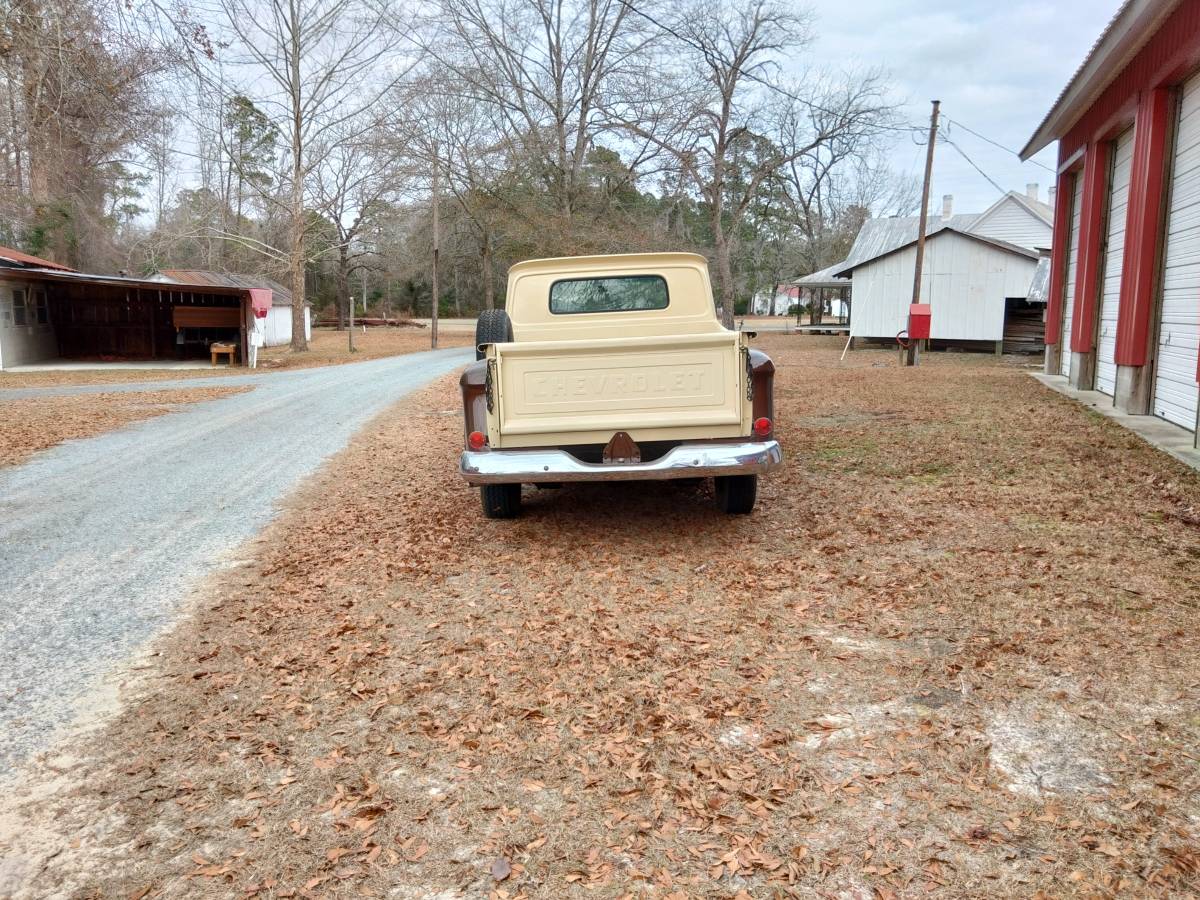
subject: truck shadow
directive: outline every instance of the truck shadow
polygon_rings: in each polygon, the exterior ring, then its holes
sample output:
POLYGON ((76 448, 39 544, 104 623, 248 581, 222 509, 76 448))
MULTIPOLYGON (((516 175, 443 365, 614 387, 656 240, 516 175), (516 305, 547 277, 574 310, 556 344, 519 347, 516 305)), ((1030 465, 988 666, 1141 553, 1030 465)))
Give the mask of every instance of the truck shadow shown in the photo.
POLYGON ((705 521, 745 521, 745 517, 724 515, 716 506, 711 479, 682 479, 665 481, 618 481, 599 483, 578 483, 546 488, 525 486, 522 493, 522 517, 559 525, 569 528, 575 523, 585 524, 592 529, 599 523, 610 523, 615 527, 626 524, 643 522, 649 524, 682 518, 694 523, 705 521))

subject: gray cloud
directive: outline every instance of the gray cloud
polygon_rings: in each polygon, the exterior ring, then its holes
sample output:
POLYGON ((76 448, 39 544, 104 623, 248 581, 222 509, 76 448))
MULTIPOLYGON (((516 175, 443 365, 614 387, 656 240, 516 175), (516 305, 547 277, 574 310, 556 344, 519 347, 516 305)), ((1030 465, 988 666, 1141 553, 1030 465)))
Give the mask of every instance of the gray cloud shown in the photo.
MULTIPOLYGON (((930 98, 942 99, 943 112, 951 121, 948 134, 984 172, 1006 189, 1022 190, 1027 182, 1040 182, 1043 199, 1054 175, 986 143, 951 124, 956 120, 1015 150, 1022 147, 1120 4, 1119 0, 1066 0, 1056 3, 950 0, 938 8, 921 10, 909 0, 811 0, 816 39, 811 49, 818 66, 835 69, 877 66, 889 71, 904 120, 927 127, 930 98)), ((949 146, 938 144, 933 185, 935 206, 945 192, 954 194, 957 211, 981 211, 997 197, 996 190, 949 146)), ((924 150, 901 134, 892 147, 893 167, 904 174, 920 175, 924 150)), ((1035 158, 1053 169, 1056 150, 1053 145, 1035 158)))

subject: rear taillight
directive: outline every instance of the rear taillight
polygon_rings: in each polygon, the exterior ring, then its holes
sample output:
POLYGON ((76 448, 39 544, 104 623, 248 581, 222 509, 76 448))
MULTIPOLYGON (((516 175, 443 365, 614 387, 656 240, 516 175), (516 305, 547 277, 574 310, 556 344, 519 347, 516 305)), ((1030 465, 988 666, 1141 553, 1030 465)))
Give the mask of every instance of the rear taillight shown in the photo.
POLYGON ((771 419, 764 417, 760 417, 754 421, 753 426, 754 435, 759 438, 766 438, 770 436, 772 432, 773 426, 771 419))
POLYGON ((470 449, 474 451, 480 451, 486 446, 487 440, 486 436, 482 432, 474 431, 468 435, 467 442, 470 449))

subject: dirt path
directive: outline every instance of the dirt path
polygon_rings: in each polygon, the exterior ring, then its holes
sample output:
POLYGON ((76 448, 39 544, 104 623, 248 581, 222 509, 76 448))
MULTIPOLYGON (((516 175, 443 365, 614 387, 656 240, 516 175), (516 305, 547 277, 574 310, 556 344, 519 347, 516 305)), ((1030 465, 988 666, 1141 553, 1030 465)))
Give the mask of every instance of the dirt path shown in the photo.
POLYGON ((1189 895, 1200 890, 1196 613, 1200 598, 1200 479, 1112 425, 1042 388, 1017 369, 940 356, 917 372, 894 369, 892 354, 858 353, 842 368, 835 350, 800 352, 794 338, 765 339, 780 368, 778 423, 789 460, 750 519, 719 517, 706 493, 677 486, 584 487, 527 494, 524 519, 489 523, 452 473, 461 433, 451 377, 389 412, 314 480, 258 548, 255 565, 230 574, 160 648, 160 660, 132 685, 128 708, 94 739, 53 759, 10 800, 7 873, 37 895, 501 897, 887 897, 1189 895))

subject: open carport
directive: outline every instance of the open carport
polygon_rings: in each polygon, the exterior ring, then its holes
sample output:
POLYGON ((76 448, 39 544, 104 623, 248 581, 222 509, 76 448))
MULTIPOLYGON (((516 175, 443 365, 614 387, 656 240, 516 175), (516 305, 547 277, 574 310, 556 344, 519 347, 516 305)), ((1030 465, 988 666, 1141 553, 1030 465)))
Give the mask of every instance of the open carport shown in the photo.
POLYGON ((160 282, 127 277, 88 274, 40 265, 0 265, 0 370, 59 361, 118 362, 162 362, 209 358, 211 344, 218 342, 235 345, 239 362, 248 359, 249 337, 256 327, 256 317, 264 317, 271 304, 271 291, 241 287, 160 282))

